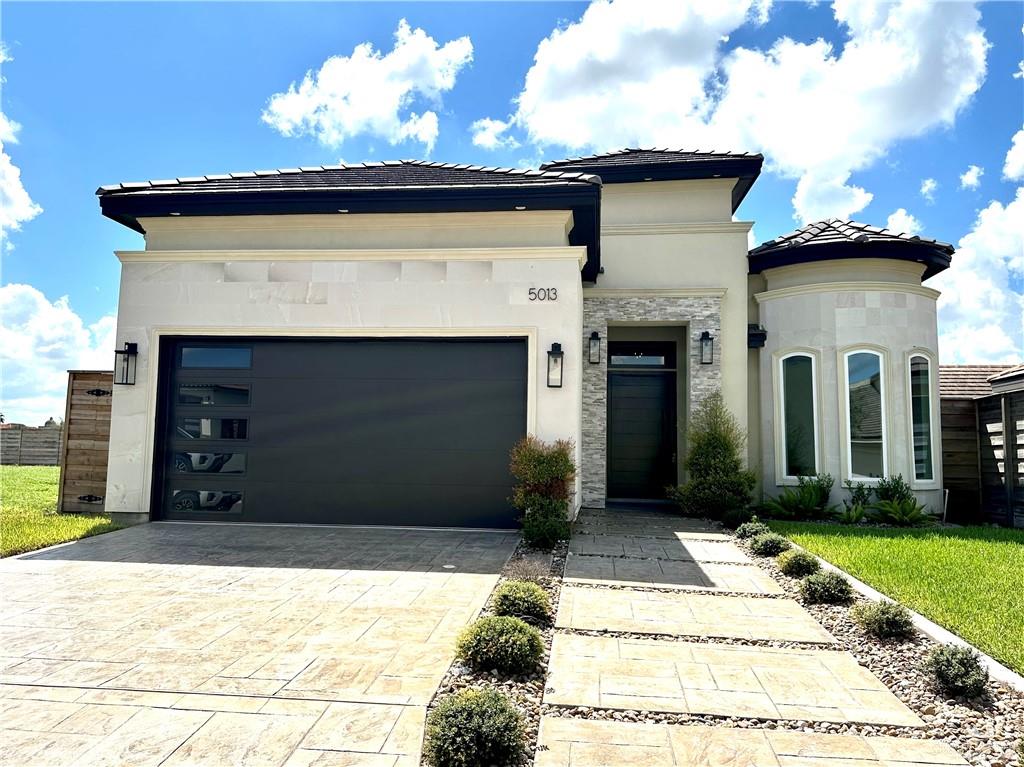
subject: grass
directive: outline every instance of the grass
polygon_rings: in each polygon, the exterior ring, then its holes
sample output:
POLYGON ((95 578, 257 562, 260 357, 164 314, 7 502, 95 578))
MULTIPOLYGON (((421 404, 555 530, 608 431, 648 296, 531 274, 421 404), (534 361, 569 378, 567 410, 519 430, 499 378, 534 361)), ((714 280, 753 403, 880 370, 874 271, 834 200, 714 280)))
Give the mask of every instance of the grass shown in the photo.
POLYGON ((0 557, 5 557, 122 528, 108 517, 65 514, 56 514, 59 473, 59 467, 47 466, 0 466, 0 557))
POLYGON ((942 625, 1017 672, 1024 672, 1024 530, 983 527, 927 529, 902 529, 772 521, 770 527, 880 591, 942 625))

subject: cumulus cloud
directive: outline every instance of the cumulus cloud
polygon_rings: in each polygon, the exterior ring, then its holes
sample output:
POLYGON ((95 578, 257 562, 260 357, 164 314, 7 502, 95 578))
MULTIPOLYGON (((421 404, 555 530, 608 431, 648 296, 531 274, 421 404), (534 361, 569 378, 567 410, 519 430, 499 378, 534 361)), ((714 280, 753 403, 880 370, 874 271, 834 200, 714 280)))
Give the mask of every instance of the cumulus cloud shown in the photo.
POLYGON ((3 350, 0 408, 8 422, 21 422, 30 425, 41 425, 48 417, 63 418, 67 379, 65 371, 73 368, 106 369, 112 368, 116 321, 113 315, 104 316, 95 323, 87 324, 71 307, 67 295, 52 302, 35 287, 24 284, 9 284, 0 287, 0 346, 3 350))
POLYGON ((519 146, 519 142, 508 132, 511 126, 511 122, 488 118, 484 118, 474 121, 470 127, 473 144, 482 148, 491 150, 501 148, 515 148, 519 146))
MULTIPOLYGON (((21 225, 41 213, 42 209, 31 197, 25 188, 21 178, 21 171, 13 162, 6 150, 5 145, 18 143, 17 135, 21 129, 21 125, 0 112, 0 242, 8 246, 7 240, 9 231, 20 229, 21 225)), ((11 61, 8 49, 0 41, 0 63, 11 61)))
POLYGON ((950 269, 929 281, 928 285, 942 291, 939 303, 940 352, 943 362, 962 363, 970 362, 1013 363, 1024 359, 1024 226, 1024 187, 1020 187, 1008 205, 995 200, 980 212, 970 232, 960 240, 950 269))
POLYGON ((1004 178, 1008 180, 1024 180, 1024 127, 1012 137, 1011 146, 1006 155, 1002 173, 1004 178))
POLYGON ((918 234, 922 228, 920 222, 904 208, 899 208, 888 217, 886 224, 886 228, 895 233, 905 233, 911 235, 918 234))
POLYGON ((960 187, 964 189, 977 189, 980 185, 981 178, 984 173, 984 169, 976 165, 971 164, 964 173, 960 175, 960 187))
POLYGON ((300 84, 292 83, 286 91, 272 94, 261 119, 285 136, 313 135, 325 146, 336 148, 349 138, 362 134, 378 137, 393 145, 412 140, 423 144, 429 154, 439 134, 438 114, 442 94, 453 89, 459 71, 472 60, 473 48, 470 39, 465 36, 440 45, 422 29, 413 29, 403 18, 397 27, 393 49, 385 55, 366 42, 356 46, 350 56, 333 56, 327 59, 316 72, 308 71, 300 84))
POLYGON ((934 196, 938 186, 937 181, 933 178, 927 178, 922 180, 920 187, 920 194, 929 202, 934 202, 934 196))
POLYGON ((851 182, 852 174, 871 166, 896 142, 952 122, 984 81, 987 44, 975 7, 960 3, 925 4, 908 0, 898 3, 837 0, 833 6, 836 21, 848 37, 840 50, 821 38, 807 43, 780 37, 767 51, 740 47, 724 53, 723 42, 737 27, 762 20, 768 6, 743 0, 670 3, 657 0, 596 0, 577 21, 555 31, 539 45, 510 121, 533 144, 563 146, 571 150, 603 151, 630 145, 757 150, 765 152, 769 170, 799 183, 793 201, 796 219, 805 221, 829 215, 847 216, 867 206, 871 193, 851 182))

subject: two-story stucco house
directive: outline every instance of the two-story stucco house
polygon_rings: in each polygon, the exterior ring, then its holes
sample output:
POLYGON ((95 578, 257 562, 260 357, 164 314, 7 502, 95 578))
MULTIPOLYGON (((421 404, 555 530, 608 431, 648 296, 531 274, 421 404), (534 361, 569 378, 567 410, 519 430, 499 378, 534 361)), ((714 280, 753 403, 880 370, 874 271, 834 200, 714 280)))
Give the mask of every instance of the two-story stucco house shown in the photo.
POLYGON ((117 365, 114 387, 106 511, 158 519, 492 527, 515 526, 507 467, 509 447, 524 434, 575 440, 580 468, 577 504, 601 507, 611 501, 664 499, 664 487, 680 480, 688 415, 714 389, 749 430, 749 457, 766 495, 818 471, 865 482, 902 473, 928 505, 941 506, 937 380, 936 292, 920 283, 950 265, 951 246, 839 220, 814 224, 748 252, 750 224, 733 217, 761 170, 761 155, 629 149, 520 170, 414 161, 288 169, 114 185, 98 190, 103 214, 145 235, 144 250, 122 252, 117 365))

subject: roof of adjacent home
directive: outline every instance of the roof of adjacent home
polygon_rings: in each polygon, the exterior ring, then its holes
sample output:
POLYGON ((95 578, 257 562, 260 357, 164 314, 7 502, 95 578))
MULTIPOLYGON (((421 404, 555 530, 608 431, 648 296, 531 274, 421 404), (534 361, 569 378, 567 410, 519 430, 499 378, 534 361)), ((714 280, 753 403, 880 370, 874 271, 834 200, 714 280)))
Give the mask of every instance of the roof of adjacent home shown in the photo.
POLYGON ((1015 366, 1003 364, 972 364, 968 365, 939 365, 939 388, 941 397, 956 399, 971 399, 988 396, 993 393, 991 382, 1004 377, 1010 377, 1024 371, 1024 366, 1015 366))
POLYGON ((918 262, 925 266, 923 280, 933 276, 949 267, 954 247, 947 243, 910 234, 892 232, 887 229, 853 221, 833 218, 813 223, 769 241, 749 251, 748 257, 750 273, 759 273, 767 269, 810 262, 857 258, 883 258, 918 262))

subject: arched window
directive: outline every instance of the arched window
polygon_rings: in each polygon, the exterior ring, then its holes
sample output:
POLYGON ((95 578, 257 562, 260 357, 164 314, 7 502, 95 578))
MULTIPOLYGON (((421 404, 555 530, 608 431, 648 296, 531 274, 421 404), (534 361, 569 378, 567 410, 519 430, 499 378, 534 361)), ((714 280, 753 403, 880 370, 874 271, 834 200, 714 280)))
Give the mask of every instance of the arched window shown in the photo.
POLYGON ((854 479, 872 479, 884 477, 887 473, 886 387, 882 354, 868 350, 855 350, 845 353, 844 358, 847 447, 847 468, 849 476, 854 479))
POLYGON ((932 423, 931 364, 928 357, 918 354, 910 356, 909 373, 909 385, 912 428, 913 452, 915 479, 922 481, 930 481, 934 479, 934 465, 932 423))
POLYGON ((815 361, 813 356, 805 353, 793 353, 782 357, 779 362, 781 458, 782 474, 788 478, 816 475, 818 469, 817 463, 818 447, 817 394, 815 361))

